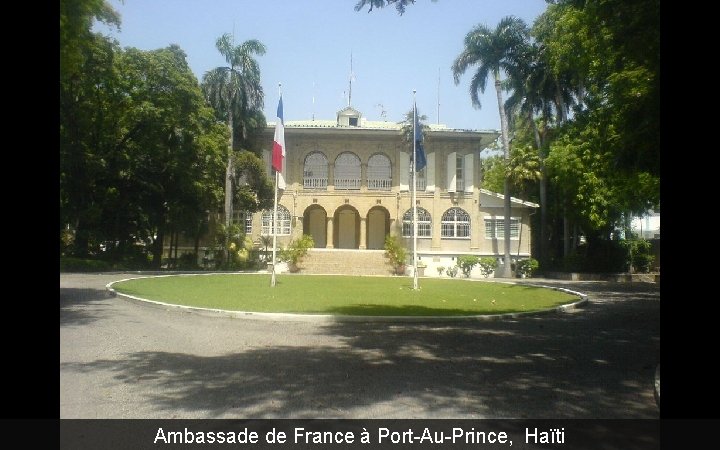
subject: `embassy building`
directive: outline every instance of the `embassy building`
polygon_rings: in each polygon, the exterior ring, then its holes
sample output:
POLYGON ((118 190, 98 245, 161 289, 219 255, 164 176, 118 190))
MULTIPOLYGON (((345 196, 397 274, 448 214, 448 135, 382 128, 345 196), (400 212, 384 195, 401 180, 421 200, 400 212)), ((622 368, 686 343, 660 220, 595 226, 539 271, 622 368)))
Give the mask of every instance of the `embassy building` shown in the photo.
MULTIPOLYGON (((277 240, 279 250, 304 234, 312 235, 315 244, 300 269, 310 273, 386 274, 392 269, 382 260, 386 235, 400 236, 408 251, 407 271, 412 272, 413 219, 410 164, 413 147, 404 137, 401 123, 365 120, 360 112, 349 106, 337 113, 335 120, 284 121, 286 153, 282 174, 286 188, 278 192, 277 240)), ((452 129, 442 125, 425 125, 424 144, 427 166, 418 172, 416 193, 418 234, 417 246, 419 265, 426 266, 424 276, 439 276, 438 267, 453 267, 459 255, 494 256, 501 265, 504 249, 504 230, 503 195, 482 189, 480 152, 498 138, 499 132, 452 129)), ((511 198, 511 253, 514 259, 529 258, 531 245, 530 217, 540 205, 519 199, 511 198)), ((233 220, 243 225, 248 236, 259 245, 261 236, 272 236, 273 210, 252 213, 235 212, 233 220)), ((275 124, 269 122, 262 138, 268 144, 263 156, 268 170, 271 174, 271 153, 275 124)), ((480 276, 477 266, 471 276, 480 276)))

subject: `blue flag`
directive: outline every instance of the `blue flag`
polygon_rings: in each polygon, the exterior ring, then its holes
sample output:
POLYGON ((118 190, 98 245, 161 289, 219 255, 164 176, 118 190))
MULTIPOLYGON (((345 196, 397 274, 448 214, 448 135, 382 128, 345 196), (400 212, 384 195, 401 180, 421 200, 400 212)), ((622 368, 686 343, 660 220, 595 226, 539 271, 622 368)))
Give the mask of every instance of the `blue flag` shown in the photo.
POLYGON ((423 147, 423 139, 422 128, 419 122, 416 105, 414 105, 414 128, 415 150, 415 160, 414 162, 415 172, 418 172, 424 168, 427 164, 425 153, 423 147))

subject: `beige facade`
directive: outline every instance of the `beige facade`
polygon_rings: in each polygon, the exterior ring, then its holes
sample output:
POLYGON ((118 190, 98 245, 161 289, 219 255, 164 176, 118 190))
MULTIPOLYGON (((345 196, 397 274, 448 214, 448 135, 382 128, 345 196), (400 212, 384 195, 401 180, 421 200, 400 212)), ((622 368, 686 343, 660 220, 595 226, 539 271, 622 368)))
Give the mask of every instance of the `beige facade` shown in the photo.
MULTIPOLYGON (((283 248, 293 239, 305 233, 313 236, 317 248, 382 249, 386 234, 404 236, 408 248, 412 248, 411 199, 412 176, 409 169, 413 145, 404 141, 401 125, 391 122, 368 122, 351 107, 338 112, 336 121, 289 121, 285 123, 286 158, 283 173, 286 189, 279 193, 278 247, 283 248)), ((416 197, 419 215, 418 226, 418 257, 429 266, 453 266, 456 256, 464 254, 501 257, 503 253, 503 196, 481 188, 480 152, 498 138, 498 132, 449 129, 442 125, 431 125, 426 131, 424 145, 428 166, 419 173, 416 197)), ((521 258, 530 256, 530 216, 539 205, 512 198, 512 256, 521 258)), ((255 243, 264 235, 271 234, 272 210, 247 217, 246 228, 255 243)), ((264 159, 270 171, 270 150, 275 126, 269 123, 263 138, 268 144, 264 159)))

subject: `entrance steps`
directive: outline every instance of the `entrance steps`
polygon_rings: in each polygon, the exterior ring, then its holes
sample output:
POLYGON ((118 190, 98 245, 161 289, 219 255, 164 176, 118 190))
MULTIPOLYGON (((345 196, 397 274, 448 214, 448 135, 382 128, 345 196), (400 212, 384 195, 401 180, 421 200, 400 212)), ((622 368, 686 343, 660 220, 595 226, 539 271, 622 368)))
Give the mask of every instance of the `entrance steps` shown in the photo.
POLYGON ((307 274, 337 274, 361 276, 366 275, 383 275, 388 276, 393 273, 393 268, 388 259, 384 255, 384 250, 329 249, 324 249, 314 248, 309 250, 307 254, 298 265, 300 269, 300 273, 307 274))

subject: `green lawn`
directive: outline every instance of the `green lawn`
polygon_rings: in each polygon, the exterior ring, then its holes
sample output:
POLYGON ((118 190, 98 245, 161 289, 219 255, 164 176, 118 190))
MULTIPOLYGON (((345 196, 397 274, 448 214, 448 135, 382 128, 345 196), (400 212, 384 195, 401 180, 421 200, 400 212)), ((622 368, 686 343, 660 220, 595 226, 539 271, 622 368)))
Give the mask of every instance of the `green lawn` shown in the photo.
POLYGON ((153 300, 182 305, 238 311, 352 315, 444 316, 510 313, 545 309, 579 300, 577 296, 554 290, 521 285, 453 279, 419 279, 420 291, 412 290, 412 279, 408 277, 369 277, 278 275, 275 288, 270 288, 270 274, 215 274, 210 275, 157 277, 123 281, 112 286, 119 292, 153 300))

